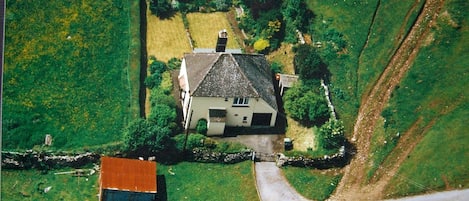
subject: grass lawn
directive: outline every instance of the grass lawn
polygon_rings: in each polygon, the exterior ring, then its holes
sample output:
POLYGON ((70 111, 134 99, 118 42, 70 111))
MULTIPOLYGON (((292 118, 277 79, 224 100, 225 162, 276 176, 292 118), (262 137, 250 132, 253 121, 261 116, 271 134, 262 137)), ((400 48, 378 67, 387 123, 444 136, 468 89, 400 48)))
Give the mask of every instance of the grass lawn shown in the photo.
POLYGON ((279 63, 283 65, 282 73, 289 74, 295 74, 295 71, 293 63, 294 59, 294 54, 292 50, 292 44, 282 43, 280 47, 276 50, 273 52, 269 53, 266 57, 269 62, 275 62, 279 63))
POLYGON ((175 14, 174 16, 169 19, 161 19, 151 14, 151 12, 147 10, 147 52, 148 56, 155 56, 158 60, 166 62, 173 57, 180 58, 182 57, 184 53, 188 53, 192 52, 189 41, 185 31, 183 21, 180 13, 175 14))
POLYGON ((188 13, 187 17, 189 24, 189 29, 192 37, 195 42, 195 47, 200 48, 215 48, 218 34, 219 30, 226 29, 228 33, 228 40, 227 49, 238 49, 242 47, 237 43, 237 40, 232 37, 236 37, 230 25, 225 12, 216 12, 212 13, 188 13))
POLYGON ((43 143, 45 134, 51 134, 53 138, 53 147, 59 149, 72 149, 118 141, 121 139, 121 131, 136 111, 132 105, 138 97, 130 98, 136 94, 132 91, 135 72, 129 72, 139 67, 128 68, 136 53, 128 54, 135 49, 135 44, 131 44, 134 29, 130 26, 132 9, 139 8, 126 1, 91 1, 87 0, 78 2, 40 1, 31 2, 15 1, 7 1, 5 44, 5 57, 3 107, 3 149, 30 149, 43 143))
POLYGON ((342 175, 338 173, 338 171, 333 169, 327 171, 313 170, 305 168, 289 167, 285 167, 282 169, 285 176, 289 182, 300 194, 309 199, 316 200, 324 200, 328 198, 332 193, 341 179, 342 175))
POLYGON ((98 173, 88 177, 74 177, 70 175, 53 175, 57 172, 71 171, 71 169, 60 169, 58 170, 50 171, 46 174, 41 174, 41 172, 36 170, 2 170, 1 175, 2 179, 1 186, 1 196, 2 200, 17 201, 32 200, 30 201, 42 200, 47 201, 52 200, 83 201, 93 201, 98 199, 97 195, 99 186, 98 183, 98 173), (44 193, 44 188, 48 187, 52 187, 49 192, 44 193))
POLYGON ((253 175, 253 169, 252 162, 248 161, 231 165, 196 163, 185 162, 170 166, 158 165, 158 175, 164 175, 167 192, 167 200, 199 200, 203 201, 216 200, 239 201, 250 200, 258 200, 258 197, 255 185, 255 179, 253 175))

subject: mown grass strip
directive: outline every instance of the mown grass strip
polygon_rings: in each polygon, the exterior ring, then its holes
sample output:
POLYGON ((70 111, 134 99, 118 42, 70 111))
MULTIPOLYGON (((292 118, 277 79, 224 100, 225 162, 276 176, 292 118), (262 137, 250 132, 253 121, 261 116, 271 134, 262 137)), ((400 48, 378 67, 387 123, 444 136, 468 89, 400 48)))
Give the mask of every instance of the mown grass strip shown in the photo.
POLYGON ((328 172, 304 168, 292 167, 285 167, 282 169, 285 175, 285 176, 291 185, 302 195, 309 199, 316 200, 326 200, 332 193, 338 184, 342 176, 342 175, 337 173, 333 171, 328 172))
POLYGON ((163 175, 166 182, 167 200, 221 200, 219 199, 226 200, 238 201, 247 200, 259 200, 255 185, 255 179, 252 174, 252 162, 248 161, 231 165, 198 163, 191 163, 185 162, 174 165, 158 165, 158 175, 163 175))

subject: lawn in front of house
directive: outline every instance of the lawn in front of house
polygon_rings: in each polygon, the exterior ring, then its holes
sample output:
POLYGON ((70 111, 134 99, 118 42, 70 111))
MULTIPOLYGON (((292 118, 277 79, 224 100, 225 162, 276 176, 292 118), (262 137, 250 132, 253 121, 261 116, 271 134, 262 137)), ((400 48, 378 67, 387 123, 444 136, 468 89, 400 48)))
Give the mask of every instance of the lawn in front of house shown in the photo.
POLYGON ((197 201, 214 200, 241 201, 248 200, 252 201, 259 200, 255 184, 255 179, 253 173, 253 166, 251 161, 246 161, 240 163, 228 165, 229 164, 219 164, 197 163, 184 162, 173 165, 158 165, 158 174, 160 179, 163 175, 166 184, 167 200, 188 200, 197 201))

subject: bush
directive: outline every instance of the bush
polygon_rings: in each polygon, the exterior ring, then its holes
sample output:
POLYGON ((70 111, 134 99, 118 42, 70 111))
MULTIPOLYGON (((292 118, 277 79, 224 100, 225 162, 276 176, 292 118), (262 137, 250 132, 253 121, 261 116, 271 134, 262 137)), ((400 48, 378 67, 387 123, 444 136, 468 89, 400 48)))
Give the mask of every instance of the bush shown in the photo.
POLYGON ((154 124, 146 120, 142 119, 137 119, 130 123, 126 129, 124 133, 124 149, 129 155, 136 156, 142 156, 146 157, 156 155, 160 153, 164 150, 169 148, 172 143, 170 137, 171 131, 166 127, 162 127, 154 124))
POLYGON ((166 127, 170 130, 174 130, 177 125, 175 123, 176 117, 176 113, 175 109, 167 105, 161 104, 155 104, 157 105, 153 106, 152 110, 148 118, 148 121, 157 126, 162 127, 166 127))
POLYGON ((318 80, 322 78, 326 78, 329 74, 327 67, 323 62, 319 54, 313 46, 307 45, 300 45, 294 49, 295 54, 294 61, 294 65, 295 69, 299 74, 301 80, 306 84, 310 83, 313 80, 318 80))
MULTIPOLYGON (((204 143, 206 138, 204 135, 200 134, 189 134, 187 137, 186 149, 188 150, 192 150, 194 148, 200 147, 204 147, 204 143)), ((176 148, 180 151, 183 151, 184 149, 184 145, 186 138, 186 134, 178 134, 173 138, 176 144, 176 148)))
POLYGON ((259 52, 261 52, 265 50, 270 46, 269 40, 262 38, 258 39, 254 44, 254 49, 259 52))
POLYGON ((196 132, 200 134, 206 135, 207 133, 208 128, 207 127, 207 120, 205 119, 199 119, 196 126, 196 132))
POLYGON ((329 119, 319 130, 319 134, 323 148, 328 149, 335 149, 339 148, 345 144, 345 141, 344 126, 342 121, 333 119, 329 119))
POLYGON ((302 87, 299 83, 285 92, 284 98, 284 106, 286 111, 289 116, 305 125, 320 125, 326 121, 329 117, 330 113, 328 108, 327 103, 324 97, 305 87, 302 87))

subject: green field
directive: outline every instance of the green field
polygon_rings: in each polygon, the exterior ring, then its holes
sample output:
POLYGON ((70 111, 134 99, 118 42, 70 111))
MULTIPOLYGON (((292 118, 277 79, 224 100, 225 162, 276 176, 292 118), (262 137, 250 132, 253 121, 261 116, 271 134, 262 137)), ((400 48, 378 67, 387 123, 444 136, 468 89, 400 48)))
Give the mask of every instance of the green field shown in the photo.
POLYGON ((93 201, 98 199, 98 174, 86 177, 75 177, 69 174, 60 175, 56 175, 53 173, 71 171, 71 169, 59 169, 44 174, 36 170, 2 170, 1 175, 2 179, 1 188, 1 196, 2 200, 17 201, 43 201, 56 200, 79 201, 93 201), (50 191, 46 193, 43 192, 46 187, 51 187, 50 191))
POLYGON ((158 165, 158 175, 164 175, 166 186, 167 196, 167 200, 198 200, 202 201, 209 200, 214 200, 241 201, 245 200, 254 201, 259 199, 257 193, 255 185, 255 180, 253 176, 253 169, 252 162, 248 161, 231 165, 196 163, 191 163, 185 162, 170 166, 158 165))
POLYGON ((139 19, 131 16, 138 15, 138 6, 127 1, 83 1, 77 2, 47 1, 8 1, 6 15, 4 88, 3 101, 3 149, 29 149, 42 144, 46 134, 53 135, 53 147, 59 149, 70 149, 103 144, 120 140, 122 129, 130 119, 138 115, 138 99, 134 82, 138 82, 139 63, 133 60, 138 58, 140 54, 134 50, 140 47, 138 41, 130 38, 139 36, 131 33, 139 30, 130 25, 131 21, 138 24, 139 19))
POLYGON ((290 183, 300 194, 309 199, 316 200, 326 200, 335 189, 342 176, 341 174, 338 174, 336 170, 326 171, 312 170, 307 168, 289 167, 284 167, 283 171, 286 177, 290 183))

